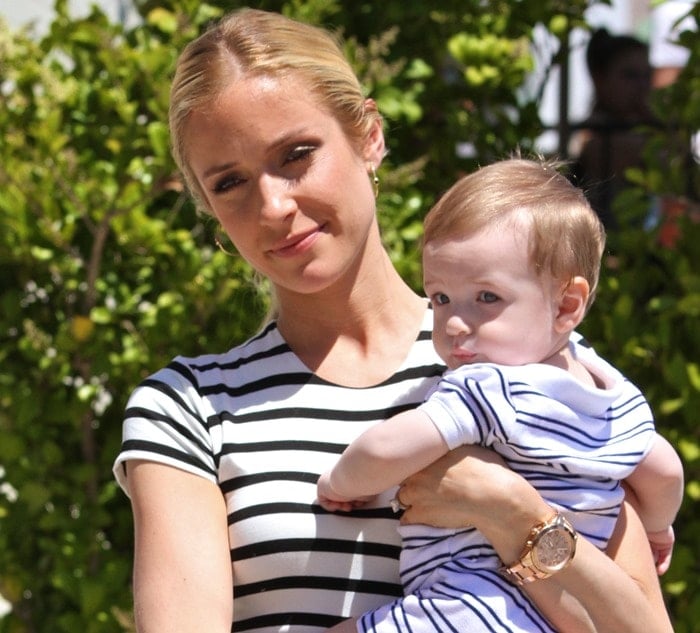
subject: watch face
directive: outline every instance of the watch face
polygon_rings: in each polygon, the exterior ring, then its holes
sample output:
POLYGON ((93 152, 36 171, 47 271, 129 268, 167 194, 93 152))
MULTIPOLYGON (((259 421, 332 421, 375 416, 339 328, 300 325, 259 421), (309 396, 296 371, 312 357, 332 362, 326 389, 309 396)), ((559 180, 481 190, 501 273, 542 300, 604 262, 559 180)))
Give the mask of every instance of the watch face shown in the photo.
POLYGON ((550 573, 562 569, 571 559, 573 552, 573 540, 571 534, 565 529, 561 527, 553 527, 540 535, 533 553, 535 560, 536 567, 542 570, 550 573))

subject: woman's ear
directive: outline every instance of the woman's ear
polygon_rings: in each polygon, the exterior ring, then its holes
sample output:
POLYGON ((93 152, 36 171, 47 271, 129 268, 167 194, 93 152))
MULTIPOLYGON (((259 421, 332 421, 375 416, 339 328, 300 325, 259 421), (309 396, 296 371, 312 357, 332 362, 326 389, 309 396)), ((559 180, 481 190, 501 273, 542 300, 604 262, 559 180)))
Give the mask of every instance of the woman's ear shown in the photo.
POLYGON ((590 293, 590 288, 587 280, 584 277, 576 276, 562 287, 557 307, 557 313, 555 319, 555 327, 558 332, 563 333, 568 333, 572 331, 580 324, 584 317, 587 310, 587 306, 590 293))
MULTIPOLYGON (((372 124, 364 144, 364 159, 367 163, 371 163, 376 170, 379 167, 386 152, 385 142, 381 117, 377 115, 372 124)), ((376 103, 371 99, 367 99, 365 103, 365 109, 376 112, 377 110, 376 103)))

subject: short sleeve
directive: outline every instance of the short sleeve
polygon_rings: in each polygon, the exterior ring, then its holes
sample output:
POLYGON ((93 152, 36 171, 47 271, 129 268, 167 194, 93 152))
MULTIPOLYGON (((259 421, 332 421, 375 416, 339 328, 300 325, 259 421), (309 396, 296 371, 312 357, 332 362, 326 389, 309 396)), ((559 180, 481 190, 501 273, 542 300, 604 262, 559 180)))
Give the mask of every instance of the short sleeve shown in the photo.
POLYGON ((450 449, 465 444, 491 445, 496 437, 505 433, 504 426, 515 418, 515 410, 510 400, 508 383, 496 366, 487 364, 474 364, 461 367, 455 370, 446 372, 437 387, 420 407, 431 419, 438 429, 450 449))
POLYGON ((215 452, 207 422, 209 415, 205 401, 197 391, 196 384, 186 366, 176 360, 166 368, 161 370, 146 380, 135 389, 129 398, 124 417, 121 450, 114 463, 113 472, 122 489, 128 494, 125 466, 127 461, 136 459, 151 461, 175 467, 208 479, 213 482, 217 482, 215 452))

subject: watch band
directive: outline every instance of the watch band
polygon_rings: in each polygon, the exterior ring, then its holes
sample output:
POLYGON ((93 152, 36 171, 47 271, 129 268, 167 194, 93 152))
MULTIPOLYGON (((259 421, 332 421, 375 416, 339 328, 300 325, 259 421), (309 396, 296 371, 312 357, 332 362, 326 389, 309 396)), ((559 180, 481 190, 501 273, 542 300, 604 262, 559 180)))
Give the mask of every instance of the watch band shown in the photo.
POLYGON ((553 574, 540 570, 535 567, 524 563, 521 559, 510 566, 503 566, 500 571, 504 575, 514 584, 521 585, 533 582, 536 580, 546 579, 553 574))

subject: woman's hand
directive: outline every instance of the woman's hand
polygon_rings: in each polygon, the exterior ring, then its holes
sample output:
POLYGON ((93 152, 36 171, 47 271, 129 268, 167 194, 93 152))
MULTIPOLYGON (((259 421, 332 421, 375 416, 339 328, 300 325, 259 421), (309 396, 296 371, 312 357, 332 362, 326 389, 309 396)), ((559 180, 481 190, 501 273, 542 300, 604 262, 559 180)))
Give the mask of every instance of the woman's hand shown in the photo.
POLYGON ((403 505, 408 507, 400 521, 405 524, 418 523, 456 529, 471 525, 477 527, 492 544, 502 559, 509 562, 517 559, 533 524, 551 514, 551 510, 534 488, 527 483, 522 477, 505 467, 504 461, 492 450, 475 446, 462 446, 452 451, 423 470, 409 477, 401 486, 397 496, 403 505))
POLYGON ((420 523, 447 528, 460 528, 475 522, 482 490, 480 482, 491 468, 497 477, 505 467, 503 460, 492 450, 474 446, 463 446, 451 451, 424 469, 407 478, 401 485, 397 497, 406 509, 402 518, 402 524, 420 523), (470 498, 476 503, 472 506, 464 503, 465 498, 470 498))

